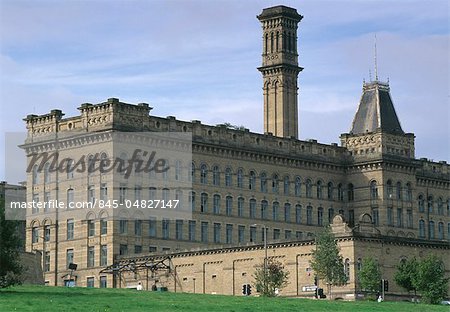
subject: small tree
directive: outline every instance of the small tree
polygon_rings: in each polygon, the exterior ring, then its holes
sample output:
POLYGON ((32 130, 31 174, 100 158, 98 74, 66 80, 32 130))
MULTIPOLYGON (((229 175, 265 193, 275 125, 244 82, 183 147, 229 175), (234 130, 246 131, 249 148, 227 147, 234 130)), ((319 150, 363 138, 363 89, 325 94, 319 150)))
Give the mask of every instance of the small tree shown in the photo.
POLYGON ((411 259, 401 261, 400 265, 397 266, 397 270, 394 275, 394 281, 400 286, 409 292, 414 291, 414 299, 416 296, 416 292, 417 290, 413 282, 413 278, 417 275, 418 262, 415 257, 409 258, 411 259))
POLYGON ((275 291, 277 288, 280 290, 286 286, 289 272, 285 271, 284 267, 282 263, 272 259, 268 259, 267 264, 266 273, 264 267, 264 263, 257 266, 255 272, 254 277, 256 284, 256 290, 263 296, 272 297, 276 295, 275 291))
POLYGON ((364 290, 370 293, 375 293, 379 291, 381 277, 381 273, 379 269, 378 263, 372 258, 365 258, 363 260, 361 269, 358 274, 359 279, 362 290, 364 290))
POLYGON ((5 219, 5 202, 3 198, 0 202, 0 288, 3 288, 21 283, 20 276, 22 271, 22 267, 19 258, 19 253, 20 239, 17 231, 18 223, 19 222, 5 219))
POLYGON ((344 271, 344 266, 342 256, 340 255, 340 251, 334 236, 329 226, 328 226, 320 233, 319 233, 316 239, 316 248, 313 252, 311 261, 310 262, 312 268, 320 279, 324 280, 327 284, 328 288, 328 298, 331 299, 331 292, 332 286, 337 286, 345 284, 347 281, 347 277, 344 271))
POLYGON ((416 274, 412 277, 413 284, 421 293, 423 297, 423 301, 427 303, 433 304, 437 304, 446 297, 447 293, 449 279, 445 277, 445 270, 443 261, 439 259, 436 255, 429 255, 428 257, 418 263, 416 274))

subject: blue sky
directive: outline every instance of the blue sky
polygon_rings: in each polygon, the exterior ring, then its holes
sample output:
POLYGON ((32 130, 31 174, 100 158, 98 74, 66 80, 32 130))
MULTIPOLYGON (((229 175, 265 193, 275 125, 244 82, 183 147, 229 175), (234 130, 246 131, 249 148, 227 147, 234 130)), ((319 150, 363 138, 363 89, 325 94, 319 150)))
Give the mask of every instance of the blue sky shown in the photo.
MULTIPOLYGON (((25 130, 22 118, 28 114, 44 114, 55 108, 62 109, 69 116, 77 115, 81 103, 100 103, 113 96, 129 103, 147 102, 154 108, 152 113, 159 116, 173 115, 182 120, 200 120, 207 124, 230 123, 245 126, 255 132, 263 132, 262 77, 256 69, 261 63, 261 29, 256 16, 263 8, 280 4, 295 7, 304 17, 299 26, 299 65, 305 68, 299 75, 299 139, 315 139, 323 143, 339 142, 339 134, 348 132, 360 98, 363 79, 369 80, 369 70, 373 70, 373 46, 375 33, 377 37, 379 78, 390 81, 391 93, 403 130, 416 134, 416 157, 450 161, 450 95, 449 2, 445 0, 423 1, 242 1, 230 0, 212 1, 176 0, 168 1, 118 0, 112 1, 0 0, 0 98, 1 112, 0 129, 2 133, 25 130)), ((4 163, 4 137, 0 137, 0 161, 4 163)), ((7 176, 1 165, 0 179, 16 179, 7 176)))

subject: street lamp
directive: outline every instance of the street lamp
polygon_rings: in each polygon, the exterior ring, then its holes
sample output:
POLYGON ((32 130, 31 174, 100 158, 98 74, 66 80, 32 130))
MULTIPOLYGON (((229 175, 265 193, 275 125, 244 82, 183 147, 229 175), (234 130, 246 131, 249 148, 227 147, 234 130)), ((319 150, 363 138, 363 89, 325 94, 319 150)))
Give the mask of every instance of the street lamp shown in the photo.
MULTIPOLYGON (((264 292, 267 293, 267 262, 268 258, 267 247, 267 227, 265 224, 261 224, 261 225, 263 229, 263 234, 264 248, 264 252, 265 252, 263 268, 264 272, 264 281, 263 279, 264 285, 264 292)), ((251 226, 256 226, 259 224, 254 224, 251 226)))

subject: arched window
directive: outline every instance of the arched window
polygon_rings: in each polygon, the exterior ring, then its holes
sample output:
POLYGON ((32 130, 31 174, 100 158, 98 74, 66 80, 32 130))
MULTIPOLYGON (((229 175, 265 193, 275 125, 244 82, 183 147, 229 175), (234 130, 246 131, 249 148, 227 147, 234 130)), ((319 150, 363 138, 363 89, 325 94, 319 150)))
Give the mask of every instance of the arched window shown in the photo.
POLYGON ((200 211, 200 212, 204 213, 207 212, 208 208, 208 194, 204 193, 201 193, 200 211))
POLYGON ((443 222, 439 222, 438 225, 438 238, 439 240, 443 240, 444 238, 444 224, 443 222))
POLYGON ((195 173, 196 169, 195 168, 195 164, 192 162, 190 166, 191 166, 190 168, 190 172, 188 172, 188 177, 190 178, 189 181, 194 182, 195 182, 195 173))
POLYGON ((220 199, 221 199, 219 194, 215 194, 213 197, 213 213, 216 214, 220 214, 220 199))
POLYGON ((340 201, 344 201, 344 192, 343 187, 341 183, 339 183, 338 186, 338 200, 340 201))
POLYGON ((230 187, 232 186, 232 172, 231 168, 226 168, 225 173, 225 186, 230 187))
POLYGON ((406 200, 408 201, 412 201, 413 196, 412 195, 412 190, 411 183, 408 182, 406 185, 406 200))
POLYGON ((239 188, 243 188, 243 171, 242 169, 238 169, 237 172, 237 187, 239 188))
POLYGON ((274 221, 278 221, 279 205, 279 203, 277 202, 273 202, 272 217, 272 218, 274 221))
POLYGON ((386 189, 387 199, 393 199, 393 188, 392 181, 390 180, 388 180, 386 185, 386 189))
POLYGON ((88 161, 87 168, 88 175, 92 175, 94 171, 95 165, 95 160, 93 155, 89 155, 88 157, 88 161))
POLYGON ((280 51, 279 50, 279 33, 277 30, 276 35, 276 52, 280 51))
POLYGON ((182 177, 182 173, 181 168, 182 170, 182 164, 180 160, 176 160, 175 165, 175 179, 176 181, 180 181, 182 177))
POLYGON ((420 220, 419 223, 419 238, 425 238, 425 222, 424 220, 420 220))
POLYGON ((277 174, 274 174, 272 178, 272 192, 278 194, 279 190, 279 178, 277 174))
POLYGON ((423 195, 419 195, 418 200, 418 204, 419 212, 424 212, 424 199, 423 195))
POLYGON ((319 226, 323 226, 323 209, 324 208, 320 207, 319 206, 317 216, 318 224, 319 226))
POLYGON ((256 218, 256 200, 254 199, 250 199, 249 202, 249 217, 252 218, 256 218))
MULTIPOLYGON (((126 173, 128 165, 129 165, 128 161, 128 157, 126 153, 122 152, 119 157, 119 165, 117 169, 118 173, 123 176, 126 173)), ((67 174, 67 179, 73 178, 73 170, 70 170, 71 166, 72 168, 73 161, 69 159, 66 170, 67 174)), ((155 170, 152 170, 149 173, 155 175, 155 170)), ((153 162, 152 169, 153 169, 153 167, 154 163, 153 162)))
POLYGON ((226 214, 227 216, 231 216, 232 215, 233 199, 231 196, 227 196, 226 199, 226 214))
POLYGON ((291 222, 291 216, 290 218, 291 212, 291 207, 290 203, 285 203, 284 208, 284 221, 287 222, 291 222))
POLYGON ((431 195, 429 196, 428 197, 427 201, 428 207, 428 213, 433 213, 433 196, 431 195))
POLYGON ((344 271, 348 281, 349 279, 350 281, 350 261, 347 257, 344 262, 344 271))
POLYGON ((290 192, 290 180, 289 176, 285 176, 284 179, 284 184, 283 182, 284 188, 284 192, 283 192, 285 196, 288 196, 290 192))
POLYGON ((283 33, 283 38, 282 51, 286 51, 287 47, 287 35, 285 30, 283 33))
POLYGON ((329 208, 328 211, 328 223, 331 224, 334 216, 334 210, 333 208, 329 208))
POLYGON ((261 192, 266 193, 267 191, 267 177, 266 173, 261 173, 260 178, 261 188, 261 192))
POLYGON ((437 201, 437 211, 439 215, 443 215, 444 213, 443 204, 443 200, 440 196, 437 201))
POLYGON ((220 171, 218 166, 214 166, 213 169, 213 185, 218 186, 220 185, 220 171))
POLYGON ((196 193, 192 191, 190 191, 189 194, 189 201, 191 205, 191 210, 194 211, 195 211, 195 207, 196 193))
POLYGON ((319 180, 318 182, 317 180, 317 186, 316 193, 318 194, 316 194, 318 199, 322 199, 323 197, 322 183, 323 182, 319 180))
POLYGON ((359 272, 362 268, 362 260, 363 259, 359 258, 357 260, 357 269, 359 272))
POLYGON ((267 211, 268 209, 268 202, 266 200, 262 200, 264 201, 261 201, 261 219, 268 219, 267 211))
POLYGON ((297 204, 295 208, 296 210, 295 209, 296 217, 296 222, 297 224, 301 224, 302 220, 302 206, 299 204, 297 204))
POLYGON ((307 206, 307 225, 312 225, 312 219, 313 211, 313 207, 311 206, 307 206))
POLYGON ((250 190, 254 190, 255 189, 256 179, 256 175, 254 171, 250 171, 249 176, 249 188, 250 190))
POLYGON ((330 181, 327 185, 327 196, 328 200, 333 200, 334 198, 334 189, 332 181, 331 183, 330 181))
POLYGON ((74 189, 70 188, 67 191, 67 208, 75 208, 70 206, 73 205, 74 199, 74 189))
POLYGON ((398 181, 396 185, 397 195, 397 200, 402 200, 403 196, 402 195, 403 191, 402 186, 402 184, 399 180, 399 183, 398 181))
POLYGON ((239 197, 238 200, 237 205, 238 213, 238 217, 240 217, 244 216, 244 199, 243 197, 239 197))
POLYGON ((301 196, 301 178, 297 176, 295 179, 295 196, 301 196))
POLYGON ((44 168, 44 183, 46 183, 46 184, 51 182, 50 164, 50 163, 46 162, 48 163, 45 163, 44 168))
POLYGON ((163 188, 162 191, 162 200, 165 204, 166 203, 169 201, 170 197, 170 189, 166 188, 163 188))
POLYGON ((306 197, 311 198, 312 196, 312 184, 310 179, 307 179, 305 184, 306 190, 306 197))
POLYGON ((354 187, 352 183, 349 183, 348 186, 348 201, 353 201, 354 199, 354 187))
POLYGON ((374 179, 372 182, 371 180, 370 187, 370 196, 371 200, 375 200, 378 199, 378 192, 377 183, 374 179))
POLYGON ((200 183, 203 184, 207 184, 207 168, 206 164, 202 164, 200 168, 200 183))
POLYGON ((435 226, 434 221, 429 221, 429 239, 434 239, 435 237, 435 228, 434 228, 435 226))
POLYGON ((287 38, 288 42, 288 46, 287 49, 290 53, 291 51, 291 35, 292 34, 288 33, 288 40, 287 38))
POLYGON ((271 45, 270 52, 273 53, 274 51, 274 34, 272 31, 271 36, 271 45))
POLYGON ((269 44, 268 40, 269 42, 268 38, 269 36, 266 32, 265 37, 265 52, 267 55, 268 51, 269 44))

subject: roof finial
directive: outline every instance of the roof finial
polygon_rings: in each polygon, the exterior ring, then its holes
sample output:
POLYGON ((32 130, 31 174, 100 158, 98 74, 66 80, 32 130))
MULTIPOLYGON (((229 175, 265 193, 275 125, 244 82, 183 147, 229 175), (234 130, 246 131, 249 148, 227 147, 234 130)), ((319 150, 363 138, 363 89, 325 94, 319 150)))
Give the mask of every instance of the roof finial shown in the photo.
POLYGON ((374 63, 375 69, 374 67, 375 73, 375 81, 378 81, 378 76, 377 59, 377 39, 376 34, 375 32, 375 36, 374 40, 375 38, 374 47, 374 63))

